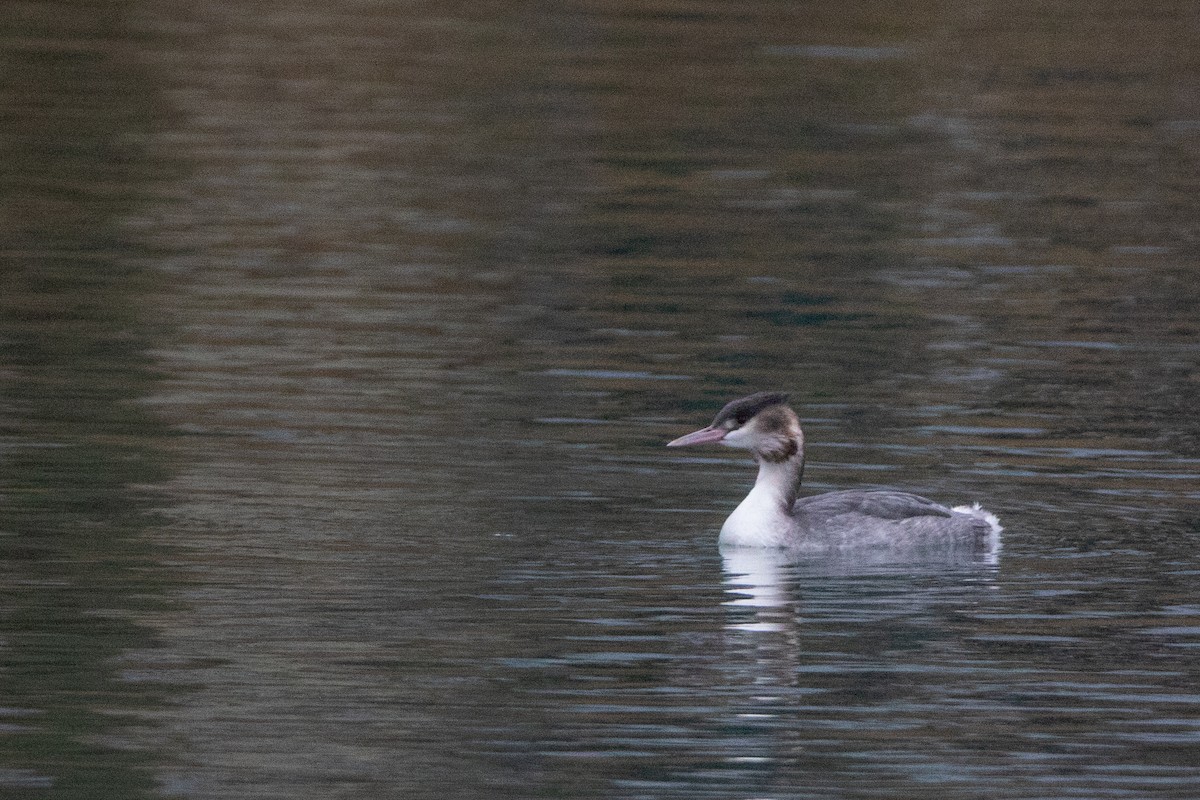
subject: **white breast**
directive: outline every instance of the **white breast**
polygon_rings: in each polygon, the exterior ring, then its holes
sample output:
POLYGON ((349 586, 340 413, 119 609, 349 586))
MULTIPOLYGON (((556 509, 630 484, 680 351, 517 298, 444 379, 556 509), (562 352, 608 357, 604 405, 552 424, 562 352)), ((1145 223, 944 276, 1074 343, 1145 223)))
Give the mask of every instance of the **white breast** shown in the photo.
POLYGON ((777 493, 760 481, 727 519, 721 529, 719 544, 727 546, 763 547, 780 547, 787 544, 789 532, 794 523, 792 519, 783 509, 777 493))

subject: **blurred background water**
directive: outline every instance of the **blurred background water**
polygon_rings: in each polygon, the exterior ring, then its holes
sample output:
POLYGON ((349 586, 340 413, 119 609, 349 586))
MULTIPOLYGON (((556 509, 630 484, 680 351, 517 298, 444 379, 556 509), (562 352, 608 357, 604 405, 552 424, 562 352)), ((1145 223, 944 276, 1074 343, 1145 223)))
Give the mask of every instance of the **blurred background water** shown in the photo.
POLYGON ((1200 289, 1195 265, 1200 242, 1200 11, 1181 2, 831 3, 685 1, 197 3, 7 3, 0 43, 0 476, 0 795, 24 798, 914 798, 1193 798, 1200 778, 1200 421, 1200 289), (1008 528, 999 560, 782 559, 768 553, 719 554, 715 534, 753 479, 753 467, 730 450, 680 455, 661 443, 705 423, 727 399, 762 389, 789 389, 809 432, 811 489, 894 486, 953 503, 982 499, 1008 528))

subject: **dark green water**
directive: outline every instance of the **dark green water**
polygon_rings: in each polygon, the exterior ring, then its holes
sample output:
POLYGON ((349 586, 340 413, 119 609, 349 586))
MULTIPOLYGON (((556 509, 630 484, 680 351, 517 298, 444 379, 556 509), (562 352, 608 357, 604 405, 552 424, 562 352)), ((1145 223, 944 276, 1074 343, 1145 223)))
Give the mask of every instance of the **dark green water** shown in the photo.
POLYGON ((169 174, 139 147, 162 112, 163 100, 137 87, 148 79, 137 64, 120 54, 131 42, 118 15, 97 7, 88 22, 70 25, 58 16, 69 11, 29 6, 5 12, 0 110, 3 121, 3 157, 0 161, 0 453, 3 466, 0 511, 0 693, 0 794, 68 798, 130 798, 156 794, 158 764, 134 746, 143 716, 180 690, 138 681, 125 667, 130 653, 155 646, 156 638, 143 620, 172 608, 181 577, 164 566, 165 552, 153 542, 155 499, 141 489, 170 475, 165 445, 169 425, 137 404, 159 386, 153 359, 145 352, 161 329, 155 317, 144 313, 145 296, 162 282, 145 245, 124 229, 124 217, 149 197, 157 177, 169 174))
POLYGON ((18 797, 577 798, 1190 798, 1200 777, 1200 602, 1199 284, 1195 281, 1200 102, 1194 10, 1175 3, 817 4, 658 2, 573 4, 385 3, 20 5, 0 40, 0 213, 0 564, 0 795, 18 797), (679 455, 661 443, 702 424, 729 398, 765 388, 789 389, 807 427, 810 489, 893 486, 955 503, 981 499, 1007 527, 999 559, 892 563, 868 557, 798 561, 716 551, 719 524, 748 488, 754 468, 726 450, 679 455))

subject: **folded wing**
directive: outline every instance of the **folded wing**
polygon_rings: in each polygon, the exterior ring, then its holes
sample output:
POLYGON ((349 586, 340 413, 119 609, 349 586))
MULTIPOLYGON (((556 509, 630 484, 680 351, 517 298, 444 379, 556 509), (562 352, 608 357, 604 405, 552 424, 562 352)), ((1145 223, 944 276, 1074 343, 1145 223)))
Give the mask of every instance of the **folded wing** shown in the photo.
POLYGON ((830 517, 848 514, 858 514, 883 520, 896 521, 918 517, 952 517, 951 510, 926 498, 909 493, 883 490, 877 491, 846 490, 828 493, 799 499, 794 506, 794 513, 823 517, 830 517))

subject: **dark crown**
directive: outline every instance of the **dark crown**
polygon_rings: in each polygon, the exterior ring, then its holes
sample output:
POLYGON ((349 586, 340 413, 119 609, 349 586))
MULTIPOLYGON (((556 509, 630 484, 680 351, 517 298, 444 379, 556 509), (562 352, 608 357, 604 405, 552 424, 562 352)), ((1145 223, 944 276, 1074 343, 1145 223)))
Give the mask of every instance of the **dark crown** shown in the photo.
POLYGON ((743 425, 765 409, 774 406, 786 404, 789 397, 788 393, 776 392, 761 392, 736 400, 732 401, 723 407, 713 420, 712 427, 717 427, 732 418, 738 425, 743 425))

